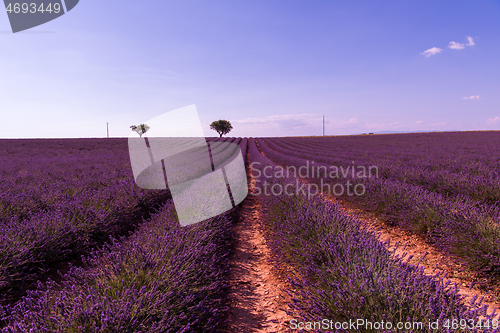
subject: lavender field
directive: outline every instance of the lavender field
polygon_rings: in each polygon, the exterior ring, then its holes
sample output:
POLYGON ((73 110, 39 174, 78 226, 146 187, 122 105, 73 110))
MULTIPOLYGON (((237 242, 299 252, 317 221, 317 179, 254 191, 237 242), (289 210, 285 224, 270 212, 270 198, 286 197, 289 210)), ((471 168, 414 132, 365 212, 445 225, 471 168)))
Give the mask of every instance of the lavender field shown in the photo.
MULTIPOLYGON (((348 215, 340 205, 327 199, 332 196, 326 185, 362 182, 367 191, 362 195, 344 193, 335 197, 340 203, 345 202, 377 213, 389 224, 415 232, 447 253, 457 253, 471 266, 497 283, 499 244, 498 224, 499 216, 495 190, 498 186, 498 133, 439 133, 392 136, 325 138, 269 138, 250 140, 250 161, 256 162, 253 172, 262 181, 256 183, 255 189, 263 199, 264 222, 270 246, 275 254, 277 262, 291 266, 297 271, 290 280, 294 289, 293 308, 302 314, 304 322, 321 322, 321 318, 335 318, 342 322, 353 318, 366 318, 373 322, 406 320, 429 322, 438 319, 443 322, 455 318, 477 322, 478 314, 485 314, 485 307, 475 300, 465 305, 456 285, 448 285, 437 275, 433 277, 423 274, 423 269, 410 265, 388 252, 374 234, 356 218, 348 215), (350 172, 338 178, 319 176, 316 172, 301 176, 301 182, 295 182, 294 172, 314 162, 316 166, 335 166, 347 168, 354 165, 379 166, 378 177, 358 178, 350 172), (296 184, 318 184, 307 188, 296 190, 296 184), (266 180, 269 184, 267 194, 263 185, 266 180)), ((434 331, 425 327, 414 331, 434 331)), ((455 331, 443 327, 439 331, 455 331)), ((485 331, 494 331, 493 327, 488 327, 485 331)))
MULTIPOLYGON (((361 317, 371 321, 408 321, 425 323, 424 327, 407 331, 455 332, 458 328, 474 332, 498 332, 498 314, 484 306, 481 299, 466 302, 459 292, 460 286, 450 285, 440 274, 431 275, 392 252, 360 218, 348 214, 345 207, 355 207, 374 214, 386 224, 416 235, 446 255, 454 255, 487 281, 484 286, 497 291, 500 280, 500 209, 498 205, 500 194, 500 132, 464 132, 331 137, 249 138, 226 138, 222 140, 239 144, 245 158, 250 194, 257 204, 251 208, 271 254, 270 260, 285 282, 283 289, 290 297, 279 301, 280 306, 287 306, 290 318, 313 323, 325 317, 340 322, 361 317), (442 323, 456 321, 461 328, 441 326, 437 331, 427 324, 438 320, 442 323), (489 326, 477 326, 478 320, 487 321, 489 326)), ((228 279, 237 237, 234 227, 246 215, 240 207, 206 221, 186 227, 180 227, 168 190, 144 190, 135 185, 129 159, 126 139, 38 139, 34 140, 0 140, 0 227, 0 315, 2 332, 197 332, 238 331, 227 327, 234 305, 227 296, 233 282, 228 279)), ((214 149, 214 160, 224 160, 234 152, 214 149)), ((333 327, 314 331, 341 331, 333 327)), ((382 332, 397 332, 396 328, 385 328, 382 332)), ((248 197, 240 206, 247 206, 248 197)), ((363 328, 351 331, 372 331, 363 328)))
POLYGON ((224 312, 225 306, 221 301, 225 284, 223 277, 228 254, 231 214, 192 227, 180 228, 168 191, 144 190, 135 185, 130 166, 126 139, 95 140, 89 139, 39 140, 2 140, 1 201, 1 224, 2 228, 0 256, 2 299, 1 317, 5 332, 49 331, 56 332, 104 331, 123 332, 172 332, 196 330, 211 331, 219 324, 219 312, 224 312), (64 267, 67 274, 62 277, 56 273, 64 267))
POLYGON ((459 255, 473 267, 495 281, 500 277, 500 253, 498 224, 500 220, 499 202, 500 196, 500 151, 498 145, 500 134, 496 132, 472 132, 468 133, 436 133, 400 135, 396 137, 389 135, 348 137, 325 139, 317 138, 257 139, 261 152, 274 162, 284 166, 300 166, 313 161, 318 165, 356 168, 360 166, 375 166, 378 174, 367 177, 349 172, 336 178, 310 175, 308 180, 317 184, 356 183, 364 183, 365 193, 361 195, 343 193, 338 197, 366 210, 377 212, 389 225, 396 225, 421 235, 444 251, 459 255))

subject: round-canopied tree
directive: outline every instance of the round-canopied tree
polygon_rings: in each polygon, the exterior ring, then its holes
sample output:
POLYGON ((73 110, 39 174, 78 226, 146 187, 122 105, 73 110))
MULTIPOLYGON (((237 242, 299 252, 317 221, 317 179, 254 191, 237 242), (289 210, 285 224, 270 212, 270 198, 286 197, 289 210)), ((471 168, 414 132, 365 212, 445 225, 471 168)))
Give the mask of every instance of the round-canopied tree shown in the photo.
POLYGON ((217 120, 219 121, 215 121, 210 124, 210 129, 217 131, 221 138, 224 135, 228 134, 233 128, 230 122, 226 120, 217 120))

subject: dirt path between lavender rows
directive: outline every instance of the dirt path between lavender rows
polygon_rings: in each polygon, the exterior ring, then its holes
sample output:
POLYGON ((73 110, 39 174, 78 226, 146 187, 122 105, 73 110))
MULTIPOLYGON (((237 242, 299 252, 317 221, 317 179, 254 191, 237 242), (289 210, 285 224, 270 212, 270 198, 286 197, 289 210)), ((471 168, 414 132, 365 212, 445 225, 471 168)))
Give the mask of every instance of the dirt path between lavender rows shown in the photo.
MULTIPOLYGON (((500 299, 499 295, 500 291, 498 287, 489 285, 487 279, 480 276, 475 272, 469 269, 461 259, 455 256, 443 253, 431 245, 427 243, 419 236, 410 232, 397 227, 389 226, 382 221, 373 214, 353 207, 351 204, 329 197, 325 198, 338 204, 345 211, 349 214, 354 215, 366 224, 375 234, 379 235, 379 240, 384 243, 386 248, 391 251, 395 250, 394 254, 398 256, 408 258, 412 256, 408 263, 424 267, 424 274, 429 275, 434 275, 438 272, 443 277, 445 282, 449 281, 452 285, 456 284, 459 288, 459 294, 465 297, 464 301, 466 305, 471 306, 470 301, 474 299, 483 299, 482 306, 488 305, 487 313, 490 314, 494 308, 500 309, 500 299)), ((498 309, 495 313, 499 314, 498 309)))
POLYGON ((278 274, 270 261, 270 251, 261 232, 259 210, 260 205, 258 199, 250 194, 241 204, 239 220, 234 227, 235 251, 231 258, 230 272, 229 277, 230 289, 228 297, 231 306, 228 321, 228 332, 232 333, 261 332, 282 332, 288 330, 290 318, 285 311, 289 311, 287 294, 283 290, 288 286, 282 277, 278 274))
MULTIPOLYGON (((500 309, 500 285, 492 286, 486 278, 482 277, 476 272, 469 269, 462 259, 455 256, 443 253, 431 245, 425 242, 423 238, 408 231, 395 227, 388 226, 373 214, 354 207, 350 204, 333 197, 322 196, 326 199, 334 202, 340 206, 340 208, 349 214, 354 215, 362 221, 365 225, 379 236, 379 240, 383 243, 387 249, 399 257, 408 258, 406 261, 411 264, 422 266, 426 275, 434 276, 438 273, 443 279, 445 283, 449 282, 459 288, 459 294, 464 297, 464 303, 471 308, 477 307, 478 300, 482 300, 481 307, 487 305, 487 314, 491 314, 495 310, 498 320, 500 309)), ((261 154, 267 158, 264 153, 256 142, 258 148, 261 154)))
MULTIPOLYGON (((291 317, 285 313, 290 311, 288 304, 290 300, 284 290, 289 287, 282 275, 278 274, 270 261, 270 252, 267 246, 261 230, 259 213, 260 209, 259 199, 250 194, 241 205, 239 219, 234 227, 235 241, 235 250, 232 256, 229 276, 230 290, 228 296, 231 308, 229 315, 227 332, 283 332, 288 330, 291 317)), ((475 273, 467 269, 460 259, 443 253, 426 243, 420 237, 402 229, 386 225, 372 214, 353 208, 349 205, 334 198, 327 198, 337 203, 349 214, 355 215, 378 234, 381 242, 386 242, 386 248, 391 251, 395 249, 395 244, 400 243, 395 252, 395 256, 413 256, 409 263, 423 266, 427 275, 434 275, 439 272, 446 276, 444 280, 458 285, 460 289, 459 293, 465 297, 466 305, 473 298, 484 298, 482 305, 488 305, 488 315, 495 307, 500 310, 500 303, 496 294, 500 291, 493 288, 486 290, 475 287, 469 288, 472 283, 486 284, 475 273)))

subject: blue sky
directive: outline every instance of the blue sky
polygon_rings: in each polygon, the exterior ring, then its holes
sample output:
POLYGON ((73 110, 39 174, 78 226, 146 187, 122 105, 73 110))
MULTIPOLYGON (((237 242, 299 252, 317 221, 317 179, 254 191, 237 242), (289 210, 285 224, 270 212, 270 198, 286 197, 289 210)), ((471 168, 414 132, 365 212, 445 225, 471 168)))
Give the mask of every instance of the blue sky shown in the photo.
POLYGON ((128 137, 131 124, 139 124, 166 112, 195 103, 207 136, 217 135, 207 127, 212 120, 229 119, 235 127, 230 136, 270 136, 321 135, 322 115, 326 116, 326 134, 333 135, 383 131, 500 129, 500 1, 490 1, 278 1, 188 1, 154 1, 82 0, 72 11, 55 20, 24 32, 12 34, 6 12, 0 13, 0 97, 3 123, 2 138, 49 137, 104 137, 108 121, 111 136, 128 137))

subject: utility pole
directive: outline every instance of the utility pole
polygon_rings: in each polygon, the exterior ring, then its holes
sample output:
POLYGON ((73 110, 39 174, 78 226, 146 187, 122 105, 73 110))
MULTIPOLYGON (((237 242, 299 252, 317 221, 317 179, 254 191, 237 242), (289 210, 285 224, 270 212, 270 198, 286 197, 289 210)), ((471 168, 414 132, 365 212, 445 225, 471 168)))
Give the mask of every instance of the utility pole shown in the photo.
POLYGON ((325 136, 325 118, 323 114, 323 136, 325 136))
POLYGON ((109 122, 107 122, 107 138, 109 138, 109 122))

